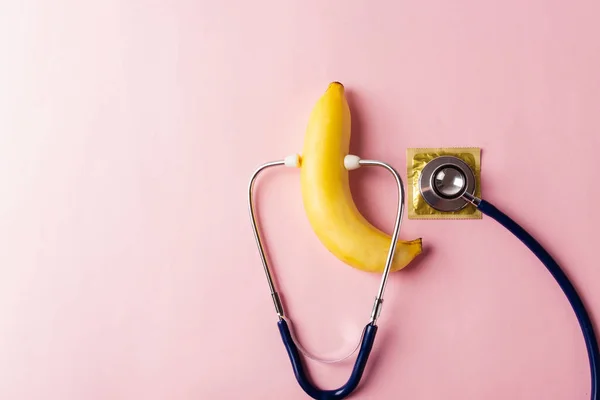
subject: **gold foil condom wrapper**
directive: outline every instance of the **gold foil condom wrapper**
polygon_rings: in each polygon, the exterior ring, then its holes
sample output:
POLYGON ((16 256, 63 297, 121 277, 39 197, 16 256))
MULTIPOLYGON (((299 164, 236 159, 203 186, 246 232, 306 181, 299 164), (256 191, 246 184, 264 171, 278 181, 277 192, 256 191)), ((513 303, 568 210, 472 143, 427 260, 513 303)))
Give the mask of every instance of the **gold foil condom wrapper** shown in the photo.
POLYGON ((460 210, 451 212, 445 212, 436 210, 426 203, 419 190, 419 178, 422 170, 429 161, 441 156, 454 156, 459 158, 466 162, 473 171, 476 185, 475 192, 475 196, 481 198, 480 180, 481 174, 481 149, 476 147, 451 147, 447 148, 408 148, 406 157, 407 163, 408 197, 408 219, 482 219, 482 214, 474 205, 469 204, 460 210))

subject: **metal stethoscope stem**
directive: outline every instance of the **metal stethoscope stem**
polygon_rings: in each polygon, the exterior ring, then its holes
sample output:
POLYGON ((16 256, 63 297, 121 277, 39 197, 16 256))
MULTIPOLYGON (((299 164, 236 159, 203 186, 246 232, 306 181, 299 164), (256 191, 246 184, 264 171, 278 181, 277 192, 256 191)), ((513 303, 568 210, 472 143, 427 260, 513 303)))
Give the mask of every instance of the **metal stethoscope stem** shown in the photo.
MULTIPOLYGON (((386 288, 390 270, 398 239, 402 219, 404 211, 404 200, 405 196, 404 187, 401 177, 395 169, 388 164, 380 161, 372 160, 358 160, 359 166, 375 166, 384 168, 392 174, 395 180, 398 190, 398 204, 394 227, 384 269, 370 319, 370 323, 375 324, 381 312, 384 293, 386 288)), ((254 184, 259 174, 268 168, 285 165, 285 160, 279 160, 266 163, 258 167, 252 175, 250 181, 248 189, 248 205, 252 227, 257 246, 259 250, 259 254, 267 280, 277 315, 281 319, 285 318, 285 312, 271 272, 257 224, 254 206, 253 193, 254 184)))
POLYGON ((254 183, 259 174, 263 171, 269 168, 284 165, 284 160, 275 161, 266 163, 257 168, 251 177, 248 189, 248 205, 254 236, 259 252, 260 257, 274 304, 276 312, 280 319, 284 319, 285 315, 284 309, 269 267, 260 235, 257 224, 254 207, 253 194, 254 183))

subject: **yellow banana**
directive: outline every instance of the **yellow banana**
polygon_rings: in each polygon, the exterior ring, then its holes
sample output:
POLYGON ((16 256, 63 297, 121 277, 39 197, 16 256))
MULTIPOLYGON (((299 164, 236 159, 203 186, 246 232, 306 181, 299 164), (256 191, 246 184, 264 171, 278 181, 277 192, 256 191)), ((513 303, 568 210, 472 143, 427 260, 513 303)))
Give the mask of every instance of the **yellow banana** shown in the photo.
MULTIPOLYGON (((351 132, 351 114, 345 95, 344 86, 338 82, 332 82, 313 108, 306 132, 300 164, 301 170, 301 187, 304 206, 309 221, 318 238, 333 255, 352 267, 369 272, 383 272, 391 237, 368 222, 357 209, 350 192, 348 172, 344 165, 344 157, 348 155, 351 132)), ((423 251, 421 238, 410 241, 398 241, 391 271, 401 270, 423 251)))

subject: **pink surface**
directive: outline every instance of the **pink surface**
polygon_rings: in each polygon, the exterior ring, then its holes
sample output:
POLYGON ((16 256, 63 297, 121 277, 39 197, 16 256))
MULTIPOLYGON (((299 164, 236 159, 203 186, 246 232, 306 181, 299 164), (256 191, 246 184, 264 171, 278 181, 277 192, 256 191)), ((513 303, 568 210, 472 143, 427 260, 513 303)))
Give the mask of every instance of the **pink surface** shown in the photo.
MULTIPOLYGON (((483 148, 483 194, 530 229, 564 265, 600 325, 600 270, 595 241, 600 217, 596 171, 600 141, 600 46, 599 3, 594 1, 317 1, 121 1, 87 2, 26 0, 0 4, 0 136, 0 398, 58 400, 93 399, 305 399, 295 380, 277 330, 275 315, 250 228, 246 205, 247 180, 256 165, 300 150, 310 109, 332 79, 346 84, 353 113, 353 152, 390 162, 405 175, 405 148, 421 146, 479 146, 483 148)), ((423 237, 426 253, 417 264, 391 277, 374 351, 356 399, 589 399, 589 371, 582 337, 568 303, 545 269, 508 233, 486 218, 474 221, 403 221, 402 238, 423 237)), ((310 229, 301 205, 298 170, 266 174, 258 186, 260 215, 285 303, 305 346, 319 355, 336 356, 352 348, 366 322, 379 279, 343 265, 326 252, 310 229)), ((373 222, 390 232, 395 203, 393 182, 384 172, 361 170, 352 174, 355 193, 362 209, 373 222)), ((353 361, 334 366, 308 364, 317 384, 329 389, 346 381, 353 361)))

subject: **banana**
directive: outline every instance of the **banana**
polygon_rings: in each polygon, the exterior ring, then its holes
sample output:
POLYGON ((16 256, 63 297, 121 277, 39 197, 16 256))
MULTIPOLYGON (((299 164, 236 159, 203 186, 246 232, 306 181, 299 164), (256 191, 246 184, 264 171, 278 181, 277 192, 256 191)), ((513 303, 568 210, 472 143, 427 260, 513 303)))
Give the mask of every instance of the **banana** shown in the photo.
MULTIPOLYGON (((331 253, 345 263, 357 269, 369 272, 383 272, 391 237, 368 222, 356 207, 350 192, 348 171, 344 165, 344 157, 348 155, 351 133, 351 114, 345 95, 344 86, 338 82, 332 82, 311 111, 300 161, 301 188, 304 208, 311 226, 320 241, 331 253)), ((421 238, 410 241, 398 241, 391 271, 397 271, 403 268, 423 251, 421 238)))

